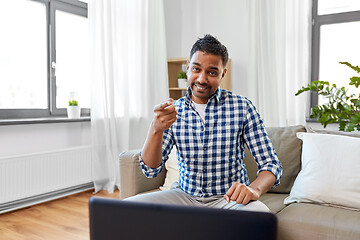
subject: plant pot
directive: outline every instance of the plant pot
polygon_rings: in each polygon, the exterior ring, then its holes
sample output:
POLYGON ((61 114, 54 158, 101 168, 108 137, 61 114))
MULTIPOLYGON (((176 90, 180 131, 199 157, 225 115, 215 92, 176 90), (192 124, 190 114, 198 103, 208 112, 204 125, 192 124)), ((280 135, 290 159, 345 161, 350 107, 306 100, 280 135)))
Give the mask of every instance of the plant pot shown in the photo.
POLYGON ((187 79, 178 79, 178 88, 187 88, 187 79))
POLYGON ((80 118, 81 108, 78 106, 68 106, 67 109, 67 115, 69 119, 75 119, 80 118))

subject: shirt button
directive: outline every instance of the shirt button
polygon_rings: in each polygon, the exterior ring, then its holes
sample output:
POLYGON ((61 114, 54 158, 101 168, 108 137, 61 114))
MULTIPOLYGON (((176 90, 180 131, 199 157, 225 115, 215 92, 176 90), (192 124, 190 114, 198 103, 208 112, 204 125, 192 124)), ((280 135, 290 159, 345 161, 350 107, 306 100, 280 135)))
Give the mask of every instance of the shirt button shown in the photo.
POLYGON ((204 131, 204 129, 205 128, 201 127, 201 131, 204 131))
POLYGON ((203 193, 205 190, 204 188, 201 189, 203 193))
POLYGON ((206 172, 206 169, 203 169, 203 172, 206 172))
POLYGON ((208 149, 205 147, 202 149, 205 151, 208 149))

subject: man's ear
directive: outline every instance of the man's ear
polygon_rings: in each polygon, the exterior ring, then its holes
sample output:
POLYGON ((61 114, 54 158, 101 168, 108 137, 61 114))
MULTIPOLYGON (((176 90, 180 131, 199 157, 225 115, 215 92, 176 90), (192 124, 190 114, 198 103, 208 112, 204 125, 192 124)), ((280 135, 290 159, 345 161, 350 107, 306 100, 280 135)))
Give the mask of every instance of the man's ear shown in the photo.
POLYGON ((189 60, 186 61, 187 67, 187 72, 189 69, 189 63, 190 65, 189 60))
POLYGON ((225 75, 227 71, 227 69, 225 68, 222 74, 222 77, 220 78, 224 78, 225 75))

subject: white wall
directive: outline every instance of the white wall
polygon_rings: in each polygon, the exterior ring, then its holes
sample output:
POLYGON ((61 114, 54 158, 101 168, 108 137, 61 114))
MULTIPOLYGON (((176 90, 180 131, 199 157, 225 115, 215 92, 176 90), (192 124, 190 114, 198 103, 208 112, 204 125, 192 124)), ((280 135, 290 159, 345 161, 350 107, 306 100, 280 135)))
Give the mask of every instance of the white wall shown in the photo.
MULTIPOLYGON (((0 125, 0 157, 8 157, 16 155, 29 154, 42 152, 55 151, 67 148, 85 146, 91 145, 91 126, 90 122, 69 122, 67 123, 28 124, 16 125, 0 125)), ((182 11, 178 11, 179 7, 182 8, 191 3, 191 1, 184 1, 184 3, 180 0, 164 0, 166 6, 165 10, 167 19, 167 32, 168 42, 172 42, 172 46, 168 46, 169 54, 171 49, 174 51, 178 50, 179 43, 183 43, 183 40, 178 38, 183 34, 177 30, 182 23, 182 21, 177 20, 182 17, 182 11), (170 29, 174 29, 174 31, 170 31, 170 29), (171 7, 171 10, 166 9, 171 7), (167 14, 170 13, 171 17, 167 14)), ((132 142, 129 144, 135 148, 142 145, 144 139, 141 139, 141 142, 132 142)), ((185 54, 173 52, 171 56, 184 56, 185 54)), ((188 42, 193 41, 196 37, 189 38, 188 42)), ((139 138, 145 138, 146 133, 139 138)))
MULTIPOLYGON (((232 62, 232 92, 246 96, 251 95, 251 90, 248 84, 249 52, 249 47, 250 43, 248 37, 250 31, 247 18, 248 8, 246 0, 164 0, 165 20, 167 47, 167 54, 169 58, 189 57, 190 50, 194 42, 200 37, 207 33, 217 37, 227 48, 232 62)), ((314 129, 324 129, 319 123, 306 123, 314 129)), ((339 125, 333 124, 327 127, 328 130, 337 130, 339 125)))
POLYGON ((230 57, 232 61, 232 92, 247 96, 248 91, 247 86, 247 73, 249 54, 247 46, 249 46, 247 35, 249 30, 246 18, 247 6, 245 0, 164 0, 165 18, 166 23, 167 49, 168 58, 189 57, 190 50, 194 42, 200 37, 207 33, 217 37, 228 49, 230 57))
MULTIPOLYGON (((246 8, 246 0, 164 0, 165 18, 166 23, 167 51, 169 58, 188 57, 191 47, 198 37, 202 37, 204 34, 209 33, 217 37, 224 44, 228 47, 229 53, 232 60, 232 78, 233 92, 246 95, 247 61, 248 57, 246 32, 248 31, 245 18, 246 8)), ((19 125, 8 125, 0 126, 0 157, 41 152, 60 150, 64 148, 91 145, 91 133, 90 122, 81 122, 75 123, 72 122, 68 123, 58 123, 19 125)), ((145 132, 143 136, 139 136, 139 142, 131 142, 130 145, 134 148, 141 146, 146 134, 145 132)))
MULTIPOLYGON (((223 44, 227 46, 232 63, 232 89, 234 93, 241 94, 246 96, 249 92, 247 83, 249 54, 248 49, 249 44, 247 36, 249 30, 246 18, 247 10, 246 0, 164 0, 164 4, 166 27, 167 53, 168 58, 189 57, 190 50, 194 42, 205 34, 209 33, 217 37, 223 44)), ((0 157, 23 154, 57 150, 69 147, 86 146, 91 145, 91 133, 90 122, 82 122, 74 123, 69 123, 34 124, 26 125, 12 125, 0 126, 0 157)), ((144 139, 138 139, 142 142, 135 142, 129 144, 132 146, 141 146, 144 139)), ((311 125, 316 128, 322 128, 318 123, 312 123, 311 125)))
POLYGON ((17 155, 60 150, 66 148, 78 147, 91 145, 91 133, 90 122, 69 122, 67 123, 58 123, 36 124, 12 125, 4 125, 0 126, 0 157, 3 157, 17 155))

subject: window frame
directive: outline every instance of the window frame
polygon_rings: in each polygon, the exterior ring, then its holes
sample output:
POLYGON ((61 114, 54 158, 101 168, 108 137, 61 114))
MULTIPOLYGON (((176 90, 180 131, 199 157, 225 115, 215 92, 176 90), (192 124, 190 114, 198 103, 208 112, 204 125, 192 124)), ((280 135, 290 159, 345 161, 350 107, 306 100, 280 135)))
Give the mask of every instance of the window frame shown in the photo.
MULTIPOLYGON (((52 67, 52 62, 56 62, 56 49, 55 34, 56 30, 55 15, 55 11, 58 10, 82 16, 87 17, 88 4, 87 3, 75 0, 29 0, 31 1, 43 3, 45 5, 46 13, 46 28, 47 40, 46 38, 47 46, 47 67, 46 65, 47 73, 47 109, 0 109, 0 119, 4 120, 8 119, 41 118, 66 117, 66 108, 56 108, 56 83, 55 68, 52 67)), ((90 116, 90 108, 81 108, 81 116, 90 116)))
MULTIPOLYGON (((320 54, 320 29, 322 25, 335 24, 340 23, 353 22, 360 21, 360 11, 356 11, 335 13, 320 15, 318 15, 318 0, 313 0, 312 15, 312 47, 311 54, 312 58, 311 65, 311 82, 315 81, 319 79, 320 54)), ((311 98, 310 100, 311 108, 318 105, 318 94, 311 91, 311 98)))

